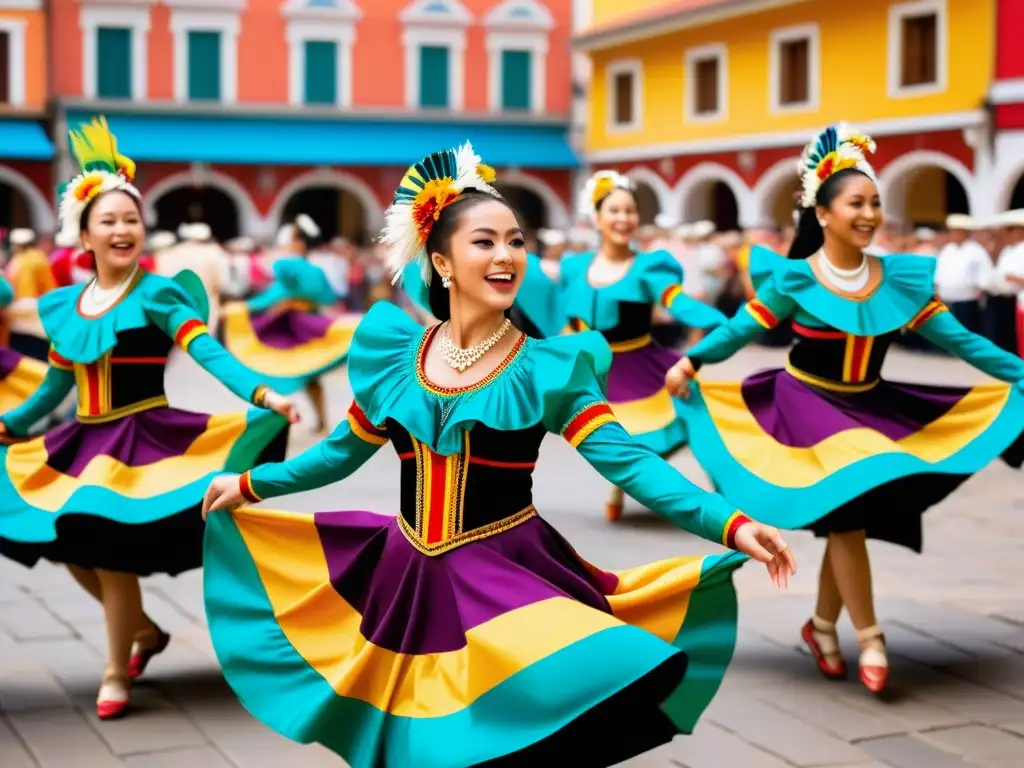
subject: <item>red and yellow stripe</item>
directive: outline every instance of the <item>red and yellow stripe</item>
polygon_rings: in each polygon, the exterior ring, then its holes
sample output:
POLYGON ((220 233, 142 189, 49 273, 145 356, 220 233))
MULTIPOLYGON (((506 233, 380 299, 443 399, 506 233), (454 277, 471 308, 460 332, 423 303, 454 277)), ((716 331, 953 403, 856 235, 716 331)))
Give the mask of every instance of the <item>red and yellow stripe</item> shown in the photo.
POLYGON ((71 371, 74 367, 73 362, 56 352, 56 351, 51 345, 48 355, 48 361, 49 365, 60 370, 71 371))
POLYGON ((571 418, 568 423, 562 431, 562 435, 574 448, 578 446, 602 425, 614 422, 616 420, 610 405, 606 402, 598 402, 584 408, 571 418))
POLYGON ((245 500, 251 503, 257 503, 263 500, 254 490, 252 484, 250 471, 247 470, 239 476, 239 489, 242 496, 245 500))
POLYGON ((835 330, 821 329, 808 327, 793 321, 791 324, 793 331, 797 334, 805 338, 836 340, 845 339, 848 335, 841 331, 835 330))
POLYGON ((842 381, 846 383, 862 383, 866 381, 874 341, 874 337, 868 336, 858 336, 849 333, 846 338, 843 366, 842 381))
POLYGON ((933 298, 916 314, 906 326, 909 331, 916 331, 929 320, 942 312, 948 311, 948 307, 942 302, 933 298))
POLYGON ((569 327, 572 332, 581 332, 590 330, 589 326, 579 318, 574 318, 569 319, 569 327))
POLYGON ((740 527, 747 523, 752 522, 752 520, 741 512, 737 510, 730 517, 724 526, 722 540, 723 545, 731 549, 735 549, 735 536, 740 527))
POLYGON ((429 552, 442 549, 462 533, 464 505, 467 475, 466 468, 470 455, 469 432, 464 434, 464 447, 462 453, 445 456, 436 453, 419 440, 412 438, 417 465, 416 535, 421 548, 429 552))
POLYGON ((355 435, 366 442, 378 445, 384 445, 388 440, 388 436, 385 428, 375 426, 368 418, 363 410, 353 400, 348 411, 347 417, 350 428, 355 435))
POLYGON ((755 297, 745 304, 746 309, 756 321, 766 329, 770 330, 778 326, 780 322, 778 318, 763 302, 755 297))
POLYGON ((92 363, 73 365, 78 395, 77 416, 86 418, 104 415, 112 410, 110 366, 110 353, 108 352, 92 363))
POLYGON ((667 309, 670 309, 672 304, 678 296, 682 295, 684 291, 682 284, 676 284, 668 287, 662 292, 660 299, 661 305, 667 309))
POLYGON ((187 352, 189 345, 198 337, 209 332, 207 326, 201 321, 197 319, 189 319, 183 323, 174 334, 174 342, 185 351, 187 352))

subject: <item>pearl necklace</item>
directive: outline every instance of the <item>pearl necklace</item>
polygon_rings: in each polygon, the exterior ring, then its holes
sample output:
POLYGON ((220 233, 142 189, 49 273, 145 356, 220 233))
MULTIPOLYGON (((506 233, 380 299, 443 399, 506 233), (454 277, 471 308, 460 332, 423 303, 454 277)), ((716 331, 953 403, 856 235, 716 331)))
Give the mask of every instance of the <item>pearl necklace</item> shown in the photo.
POLYGON ((440 354, 449 366, 460 373, 467 369, 480 359, 501 340, 511 327, 511 321, 506 318, 499 328, 487 338, 481 342, 467 349, 458 348, 452 339, 450 321, 445 323, 438 341, 440 354))
POLYGON ((107 309, 120 298, 136 276, 139 268, 137 263, 127 277, 114 287, 107 289, 100 287, 98 283, 98 277, 93 279, 83 297, 82 308, 87 314, 96 314, 107 309))
POLYGON ((823 248, 820 253, 819 263, 831 282, 838 288, 845 291, 859 291, 866 285, 869 279, 869 263, 866 255, 862 255, 862 260, 859 266, 852 269, 842 269, 836 266, 828 257, 823 248))

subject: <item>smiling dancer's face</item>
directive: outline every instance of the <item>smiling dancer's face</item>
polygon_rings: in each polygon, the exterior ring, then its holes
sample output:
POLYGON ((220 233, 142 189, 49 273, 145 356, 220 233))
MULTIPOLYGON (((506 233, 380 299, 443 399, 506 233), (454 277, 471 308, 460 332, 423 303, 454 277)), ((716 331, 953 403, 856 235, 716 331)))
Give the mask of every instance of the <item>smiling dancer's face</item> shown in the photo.
POLYGON ((618 246, 628 246, 635 236, 639 225, 639 213, 635 197, 630 191, 623 189, 615 189, 603 199, 597 212, 596 223, 605 241, 618 246))
POLYGON ((865 175, 858 173, 852 173, 839 181, 841 185, 837 193, 827 206, 819 206, 817 212, 819 219, 825 222, 825 238, 832 237, 843 243, 862 249, 870 245, 876 232, 884 222, 879 192, 874 181, 865 175))
POLYGON ((98 268, 106 268, 113 272, 121 272, 133 266, 140 256, 145 240, 145 229, 138 203, 129 194, 119 191, 110 191, 97 199, 83 222, 82 241, 84 249, 94 252, 98 268))
POLYGON ((436 252, 431 256, 439 275, 449 276, 451 280, 449 295, 451 306, 460 305, 464 310, 474 308, 503 312, 511 308, 526 269, 526 254, 524 237, 515 213, 504 203, 498 200, 484 200, 470 205, 458 212, 458 222, 451 235, 446 254, 436 252))

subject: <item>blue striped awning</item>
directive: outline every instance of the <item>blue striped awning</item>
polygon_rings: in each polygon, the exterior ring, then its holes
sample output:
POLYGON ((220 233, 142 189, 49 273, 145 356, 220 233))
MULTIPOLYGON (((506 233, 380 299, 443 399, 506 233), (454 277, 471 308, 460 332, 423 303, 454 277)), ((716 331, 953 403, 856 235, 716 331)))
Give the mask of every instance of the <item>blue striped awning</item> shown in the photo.
MULTIPOLYGON (((137 161, 194 162, 218 164, 295 165, 405 166, 438 149, 455 146, 469 140, 486 163, 498 167, 516 166, 537 169, 572 169, 580 165, 569 143, 569 123, 421 122, 393 119, 320 119, 308 117, 219 116, 146 114, 107 114, 107 118, 122 151, 137 161)), ((68 114, 69 127, 89 121, 94 115, 85 112, 68 114)))
POLYGON ((42 124, 36 121, 20 119, 0 119, 0 156, 10 159, 35 160, 51 160, 54 156, 54 147, 42 124))

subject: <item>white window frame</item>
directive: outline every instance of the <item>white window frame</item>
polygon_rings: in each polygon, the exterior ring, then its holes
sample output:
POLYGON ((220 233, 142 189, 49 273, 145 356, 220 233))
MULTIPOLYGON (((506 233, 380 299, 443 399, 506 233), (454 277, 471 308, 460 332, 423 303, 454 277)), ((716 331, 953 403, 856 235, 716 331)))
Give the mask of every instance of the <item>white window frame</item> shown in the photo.
POLYGON ((535 114, 544 113, 547 102, 547 60, 550 32, 556 25, 550 11, 536 0, 506 0, 493 8, 484 16, 483 23, 487 30, 486 46, 488 53, 488 99, 490 112, 503 112, 502 97, 503 70, 502 65, 504 51, 529 51, 531 56, 530 100, 529 111, 535 114), (529 13, 529 18, 516 18, 512 12, 525 8, 529 13))
POLYGON ((785 114, 799 112, 817 111, 820 107, 821 64, 820 27, 816 22, 771 30, 770 39, 769 86, 769 106, 771 114, 785 114), (784 44, 808 40, 808 98, 805 102, 786 104, 781 103, 782 85, 782 48, 784 44))
POLYGON ((148 36, 150 29, 150 7, 156 0, 141 0, 133 3, 101 2, 84 1, 79 16, 79 23, 83 34, 82 93, 86 99, 98 99, 98 29, 102 27, 109 28, 130 28, 132 36, 131 43, 131 100, 142 101, 148 99, 148 36))
POLYGON ((728 48, 725 43, 714 43, 687 49, 684 55, 684 120, 688 123, 712 123, 725 121, 728 117, 729 73, 728 48), (697 62, 717 58, 719 73, 716 98, 717 108, 716 112, 697 114, 696 109, 697 94, 696 81, 696 68, 697 62))
POLYGON ((27 19, 5 18, 0 20, 0 32, 5 32, 9 35, 8 90, 9 105, 13 107, 23 107, 26 102, 26 33, 27 19))
POLYGON ((948 86, 949 46, 948 13, 946 0, 915 0, 917 1, 890 6, 888 17, 887 72, 888 78, 888 97, 893 98, 903 98, 930 95, 946 92, 948 86), (903 54, 902 41, 902 25, 905 18, 933 14, 936 14, 936 82, 905 86, 901 84, 903 54))
POLYGON ((610 134, 638 131, 642 129, 643 123, 643 115, 642 111, 644 83, 643 72, 643 63, 639 58, 614 60, 606 66, 606 132, 610 134), (632 74, 634 82, 632 100, 632 120, 627 123, 617 123, 615 119, 615 112, 617 100, 614 90, 615 78, 621 74, 632 74))
POLYGON ((405 101, 408 109, 421 110, 420 99, 421 47, 447 47, 449 52, 448 90, 450 111, 462 111, 465 104, 465 53, 467 42, 466 28, 474 22, 474 17, 459 0, 416 0, 399 14, 399 20, 404 24, 403 43, 405 51, 405 101), (444 14, 426 10, 427 6, 441 1, 447 6, 448 12, 444 14))
POLYGON ((188 37, 190 32, 220 32, 220 78, 221 104, 229 105, 237 103, 238 75, 238 40, 241 24, 241 15, 245 8, 245 0, 163 0, 171 9, 170 27, 174 38, 174 100, 181 103, 189 103, 188 84, 188 37))
POLYGON ((291 0, 281 10, 287 21, 286 37, 289 45, 289 101, 292 106, 305 106, 304 92, 306 68, 305 43, 311 41, 321 41, 334 42, 337 47, 336 97, 335 106, 342 109, 351 107, 353 103, 353 64, 352 52, 356 39, 356 25, 364 14, 353 0, 338 0, 337 6, 332 8, 310 7, 305 0, 291 0))

